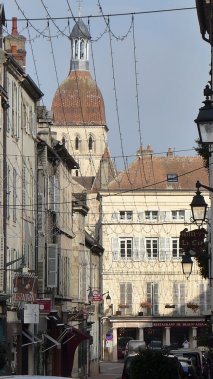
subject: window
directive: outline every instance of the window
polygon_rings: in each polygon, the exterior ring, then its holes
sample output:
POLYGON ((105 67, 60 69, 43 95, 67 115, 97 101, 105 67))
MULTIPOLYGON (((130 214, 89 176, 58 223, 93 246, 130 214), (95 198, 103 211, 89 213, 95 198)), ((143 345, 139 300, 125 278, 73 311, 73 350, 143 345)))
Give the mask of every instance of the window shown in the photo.
POLYGON ((80 150, 80 140, 79 136, 76 136, 75 141, 75 150, 80 150))
POLYGON ((157 315, 159 312, 158 295, 158 283, 148 282, 147 285, 147 299, 148 303, 152 306, 149 308, 147 308, 147 315, 157 315))
POLYGON ((183 210, 176 210, 172 211, 172 219, 175 220, 184 220, 185 218, 185 211, 183 210))
POLYGON ((180 252, 179 245, 179 238, 172 238, 172 258, 181 258, 179 257, 183 254, 180 252))
POLYGON ((181 283, 174 283, 173 286, 173 304, 177 305, 176 306, 175 308, 175 312, 177 315, 181 315, 184 316, 185 314, 185 302, 186 304, 185 297, 186 299, 185 290, 185 284, 181 283))
POLYGON ((126 283, 120 283, 120 304, 122 304, 126 306, 126 308, 121 308, 122 313, 125 314, 131 314, 132 312, 132 283, 128 283, 128 282, 126 283))
POLYGON ((120 249, 120 258, 123 259, 132 259, 133 247, 133 243, 132 238, 121 238, 119 239, 120 249))
POLYGON ((147 255, 148 258, 153 259, 158 258, 158 239, 154 238, 149 238, 151 239, 146 238, 148 239, 145 239, 145 247, 147 255))
POLYGON ((158 211, 145 211, 145 219, 148 220, 158 220, 158 211))
POLYGON ((133 218, 133 212, 131 211, 121 211, 120 210, 119 215, 120 220, 132 220, 133 218))
POLYGON ((167 182, 178 182, 178 175, 176 174, 167 174, 167 182))
POLYGON ((206 284, 202 283, 199 285, 200 289, 200 294, 199 298, 200 306, 200 311, 202 312, 207 311, 207 310, 210 306, 211 302, 211 298, 210 289, 206 284))

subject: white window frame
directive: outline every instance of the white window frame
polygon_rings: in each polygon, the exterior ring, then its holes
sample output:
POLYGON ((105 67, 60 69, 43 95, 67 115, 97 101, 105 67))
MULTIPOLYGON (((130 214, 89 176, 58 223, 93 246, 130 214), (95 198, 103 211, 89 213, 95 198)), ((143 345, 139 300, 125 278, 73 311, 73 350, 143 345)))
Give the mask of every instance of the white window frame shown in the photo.
POLYGON ((121 260, 132 260, 133 258, 133 238, 131 237, 121 237, 123 238, 119 238, 119 255, 121 260))
POLYGON ((172 220, 185 220, 185 210, 175 210, 171 211, 172 213, 172 220))
POLYGON ((177 237, 172 237, 171 240, 172 257, 172 259, 180 259, 182 256, 182 252, 180 251, 179 242, 179 238, 177 237))
POLYGON ((159 212, 156 210, 146 210, 145 213, 145 220, 157 221, 159 218, 159 212))
POLYGON ((159 255, 159 239, 157 238, 145 238, 145 247, 147 259, 158 259, 159 255), (156 243, 156 247, 154 246, 156 243), (149 245, 151 246, 148 246, 149 245))

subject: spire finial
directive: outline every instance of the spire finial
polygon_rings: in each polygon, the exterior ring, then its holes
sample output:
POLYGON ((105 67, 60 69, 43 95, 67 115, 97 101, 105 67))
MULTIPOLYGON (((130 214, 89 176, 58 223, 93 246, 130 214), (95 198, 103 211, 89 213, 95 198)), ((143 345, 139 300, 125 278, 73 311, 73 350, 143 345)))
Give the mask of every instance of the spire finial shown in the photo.
POLYGON ((79 19, 81 16, 81 5, 83 0, 78 0, 78 13, 79 19))

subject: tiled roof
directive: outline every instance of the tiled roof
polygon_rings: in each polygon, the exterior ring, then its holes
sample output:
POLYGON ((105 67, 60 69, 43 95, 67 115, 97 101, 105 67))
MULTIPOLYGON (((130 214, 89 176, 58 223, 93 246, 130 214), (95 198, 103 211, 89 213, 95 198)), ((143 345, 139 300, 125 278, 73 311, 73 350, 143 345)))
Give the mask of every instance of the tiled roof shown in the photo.
POLYGON ((52 104, 52 108, 54 120, 54 125, 102 125, 106 125, 104 101, 103 100, 102 95, 96 83, 91 76, 90 71, 71 71, 69 75, 62 83, 56 92, 52 104))
POLYGON ((127 170, 120 172, 116 180, 113 180, 109 185, 109 190, 129 190, 133 189, 157 190, 174 189, 185 190, 195 190, 196 192, 195 184, 197 180, 204 184, 208 185, 208 172, 206 168, 204 168, 204 163, 202 157, 198 156, 190 156, 184 157, 174 156, 171 152, 170 148, 167 156, 154 156, 147 151, 147 154, 138 156, 129 166, 127 170), (167 181, 167 175, 177 175, 177 181, 167 181))

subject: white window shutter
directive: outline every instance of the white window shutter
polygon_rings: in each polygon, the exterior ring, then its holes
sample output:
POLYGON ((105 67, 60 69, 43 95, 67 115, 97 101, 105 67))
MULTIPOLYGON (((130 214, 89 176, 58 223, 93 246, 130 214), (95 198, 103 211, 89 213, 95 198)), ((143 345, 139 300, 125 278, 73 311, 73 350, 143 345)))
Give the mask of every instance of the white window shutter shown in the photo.
POLYGON ((165 247, 166 259, 167 261, 171 261, 172 259, 172 249, 171 242, 171 238, 167 237, 165 239, 165 247))
POLYGON ((39 151, 38 154, 38 168, 41 169, 45 170, 47 165, 47 147, 45 146, 42 151, 39 151))
POLYGON ((147 257, 146 253, 145 244, 145 238, 141 237, 143 238, 140 238, 140 245, 139 254, 140 260, 145 261, 147 257))
POLYGON ((32 116, 32 134, 33 138, 36 138, 37 134, 37 120, 36 115, 33 111, 32 116))
POLYGON ((44 233, 44 220, 45 216, 44 205, 44 195, 42 193, 38 193, 38 197, 37 212, 38 216, 37 217, 37 229, 39 233, 44 233))
POLYGON ((160 211, 159 213, 158 211, 158 216, 160 221, 166 221, 166 211, 160 211))
POLYGON ((4 289, 4 235, 0 235, 0 291, 3 291, 4 289))
POLYGON ((139 243, 140 241, 138 237, 134 237, 136 238, 133 238, 133 259, 134 261, 138 261, 140 260, 139 251, 139 243))
POLYGON ((118 213, 117 212, 113 212, 111 218, 113 221, 117 221, 118 219, 118 213))
POLYGON ((58 261, 58 245, 56 244, 48 244, 47 251, 47 287, 53 288, 57 287, 58 261))
POLYGON ((112 260, 115 261, 119 260, 119 242, 118 238, 112 238, 112 260))
POLYGON ((190 222, 191 216, 192 218, 192 214, 191 210, 185 210, 185 222, 190 222))
POLYGON ((166 259, 166 245, 165 247, 166 242, 165 239, 166 241, 165 237, 161 237, 160 239, 159 237, 159 260, 161 261, 165 261, 166 259))
POLYGON ((139 212, 137 213, 138 221, 144 221, 144 212, 139 212))

